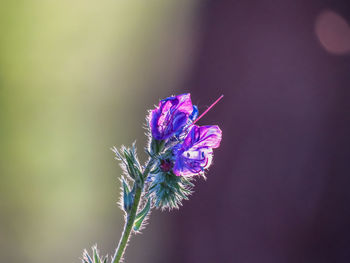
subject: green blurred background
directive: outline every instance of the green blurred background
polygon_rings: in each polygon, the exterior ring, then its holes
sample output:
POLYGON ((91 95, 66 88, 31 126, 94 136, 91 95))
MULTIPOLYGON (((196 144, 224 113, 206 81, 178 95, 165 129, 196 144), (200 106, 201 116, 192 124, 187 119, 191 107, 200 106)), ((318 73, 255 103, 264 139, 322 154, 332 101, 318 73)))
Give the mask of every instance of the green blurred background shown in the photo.
MULTIPOLYGON (((130 144, 136 139, 141 157, 145 157, 141 150, 145 143, 142 126, 147 110, 161 98, 176 92, 176 87, 182 83, 193 61, 196 30, 196 1, 133 1, 117 0, 87 1, 63 1, 35 0, 11 1, 2 0, 0 6, 0 164, 0 248, 1 262, 51 263, 60 262, 78 262, 83 249, 97 243, 103 254, 112 254, 122 229, 122 214, 116 206, 119 195, 119 182, 117 178, 121 171, 110 149, 113 145, 130 144)), ((154 217, 146 238, 142 241, 136 237, 132 253, 128 253, 128 262, 138 262, 141 256, 148 262, 152 262, 155 252, 166 245, 166 236, 172 234, 163 222, 154 217)))

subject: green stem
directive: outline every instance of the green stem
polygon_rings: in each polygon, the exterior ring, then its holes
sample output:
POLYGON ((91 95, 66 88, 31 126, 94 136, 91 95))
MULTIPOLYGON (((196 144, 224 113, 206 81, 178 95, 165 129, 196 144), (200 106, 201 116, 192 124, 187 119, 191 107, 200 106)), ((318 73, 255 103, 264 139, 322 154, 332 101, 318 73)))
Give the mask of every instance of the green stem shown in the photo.
MULTIPOLYGON (((136 186, 136 190, 135 192, 133 204, 131 209, 128 215, 127 214, 127 218, 122 235, 112 261, 112 263, 119 263, 122 258, 131 233, 133 228, 136 215, 141 198, 143 187, 137 185, 137 182, 135 182, 136 186)), ((144 170, 143 175, 145 179, 148 175, 153 165, 157 158, 151 158, 148 163, 144 170)))
POLYGON ((125 224, 123 233, 118 245, 118 247, 113 258, 112 263, 119 263, 125 251, 126 246, 130 237, 131 232, 133 227, 136 216, 137 211, 142 191, 142 188, 138 186, 136 189, 134 199, 133 205, 131 209, 130 213, 127 217, 126 224, 125 224))

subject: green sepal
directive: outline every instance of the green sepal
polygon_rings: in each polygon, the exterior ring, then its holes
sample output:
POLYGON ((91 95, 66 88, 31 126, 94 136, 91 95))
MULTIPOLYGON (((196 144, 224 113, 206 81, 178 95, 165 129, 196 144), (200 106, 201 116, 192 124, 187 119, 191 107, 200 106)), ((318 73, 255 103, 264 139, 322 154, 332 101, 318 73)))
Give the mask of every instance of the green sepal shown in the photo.
POLYGON ((134 225, 134 231, 138 231, 142 225, 143 220, 145 219, 149 212, 151 207, 151 199, 149 198, 144 208, 137 214, 134 225))
POLYGON ((157 140, 153 138, 152 139, 150 146, 150 156, 152 157, 159 154, 163 149, 165 142, 165 140, 157 140))

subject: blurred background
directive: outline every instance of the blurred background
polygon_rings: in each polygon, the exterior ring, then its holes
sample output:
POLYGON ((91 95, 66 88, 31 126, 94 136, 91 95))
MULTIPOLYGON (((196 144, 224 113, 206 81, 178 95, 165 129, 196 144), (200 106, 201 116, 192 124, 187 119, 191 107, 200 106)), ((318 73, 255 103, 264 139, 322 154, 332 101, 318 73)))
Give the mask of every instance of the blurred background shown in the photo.
POLYGON ((193 103, 203 112, 222 92, 226 97, 201 120, 199 124, 218 124, 223 130, 222 146, 215 151, 214 163, 205 180, 197 180, 194 196, 177 211, 152 213, 149 223, 142 235, 133 236, 126 254, 126 262, 235 262, 252 263, 291 262, 307 263, 350 262, 350 252, 350 5, 348 1, 330 0, 236 1, 192 0, 169 1, 113 0, 89 1, 1 0, 0 7, 0 262, 15 263, 80 262, 81 250, 97 243, 103 254, 113 254, 122 230, 122 213, 117 207, 120 169, 110 150, 111 146, 130 145, 136 138, 141 158, 145 159, 142 149, 145 143, 142 126, 147 111, 163 97, 191 91, 193 103))

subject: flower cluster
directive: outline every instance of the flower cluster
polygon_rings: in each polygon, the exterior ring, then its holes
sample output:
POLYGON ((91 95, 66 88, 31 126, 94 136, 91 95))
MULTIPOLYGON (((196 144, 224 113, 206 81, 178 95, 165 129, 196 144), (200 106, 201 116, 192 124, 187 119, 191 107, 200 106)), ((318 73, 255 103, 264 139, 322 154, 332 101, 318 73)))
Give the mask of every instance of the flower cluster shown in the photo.
MULTIPOLYGON (((199 126, 195 123, 222 98, 222 96, 209 107, 202 115, 198 117, 198 108, 192 102, 189 93, 162 99, 156 108, 150 112, 148 119, 148 127, 149 143, 146 149, 149 158, 145 165, 141 165, 136 153, 136 147, 135 142, 130 149, 123 146, 120 150, 112 148, 116 155, 116 159, 119 160, 124 173, 120 180, 122 184, 121 190, 120 207, 125 212, 125 226, 117 248, 110 262, 115 263, 120 263, 123 258, 126 246, 132 233, 138 232, 143 228, 152 208, 169 209, 178 208, 184 199, 187 200, 194 186, 193 178, 204 175, 205 170, 211 165, 213 156, 213 149, 219 147, 223 133, 218 126, 199 126)), ((100 256, 96 246, 92 250, 92 256, 85 250, 83 254, 82 263, 107 263, 108 258, 100 256)))
POLYGON ((193 185, 191 181, 194 176, 199 175, 204 176, 204 171, 211 165, 213 156, 213 149, 219 147, 222 136, 222 132, 218 126, 199 126, 195 125, 198 110, 196 106, 192 105, 190 94, 184 94, 176 96, 170 97, 160 101, 158 106, 150 113, 149 120, 149 125, 152 137, 152 141, 150 149, 152 153, 153 145, 166 145, 158 158, 158 164, 153 172, 151 172, 149 180, 151 182, 148 195, 152 196, 157 207, 163 208, 177 208, 183 199, 187 199, 193 185))

